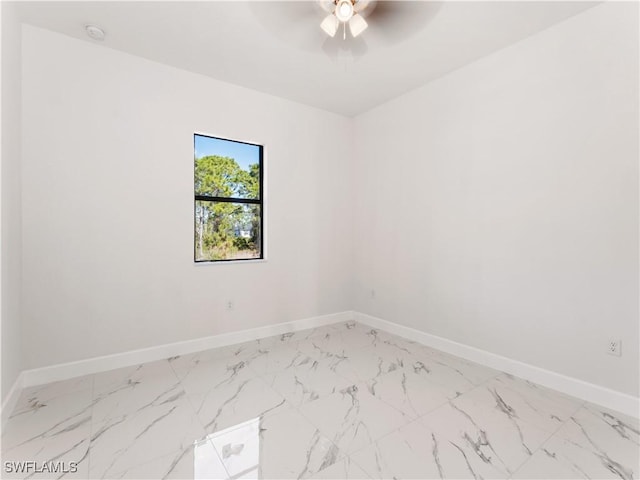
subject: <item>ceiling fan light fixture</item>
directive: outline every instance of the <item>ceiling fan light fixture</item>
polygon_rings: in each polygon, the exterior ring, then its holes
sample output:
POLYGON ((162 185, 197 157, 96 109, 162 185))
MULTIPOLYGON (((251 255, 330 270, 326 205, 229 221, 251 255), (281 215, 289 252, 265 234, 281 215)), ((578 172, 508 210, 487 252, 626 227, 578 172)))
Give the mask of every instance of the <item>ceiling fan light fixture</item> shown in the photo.
POLYGON ((336 5, 335 12, 334 12, 337 19, 341 22, 348 22, 352 17, 354 13, 354 6, 351 0, 339 0, 336 5))
POLYGON ((323 31, 330 36, 334 37, 339 27, 339 22, 338 18, 334 15, 330 14, 322 21, 320 25, 323 31))
POLYGON ((368 26, 367 21, 360 15, 356 14, 352 16, 349 22, 349 26, 351 34, 355 38, 363 32, 368 26))

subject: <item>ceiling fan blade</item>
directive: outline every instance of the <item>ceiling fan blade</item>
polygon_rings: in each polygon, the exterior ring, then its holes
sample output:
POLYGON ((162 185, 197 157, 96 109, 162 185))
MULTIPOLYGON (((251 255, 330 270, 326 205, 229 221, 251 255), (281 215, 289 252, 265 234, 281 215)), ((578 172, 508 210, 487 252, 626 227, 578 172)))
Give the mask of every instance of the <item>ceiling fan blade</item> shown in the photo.
POLYGON ((374 0, 357 0, 354 5, 354 10, 356 13, 360 13, 365 11, 365 8, 367 11, 373 9, 375 5, 376 1, 374 0))
POLYGON ((323 9, 320 2, 298 1, 253 1, 248 3, 254 17, 260 25, 276 37, 289 44, 294 45, 303 50, 318 52, 328 35, 319 28, 323 19, 327 14, 323 9))
POLYGON ((331 0, 319 0, 318 2, 320 6, 324 11, 328 13, 332 13, 335 9, 335 3, 331 0))
POLYGON ((323 12, 320 2, 292 1, 260 1, 258 2, 249 2, 249 6, 256 17, 261 23, 266 23, 270 25, 282 25, 292 22, 308 22, 314 19, 319 20, 323 16, 318 12, 323 12))
POLYGON ((366 14, 367 20, 371 27, 370 30, 375 31, 377 36, 386 43, 395 43, 409 37, 426 26, 429 22, 436 14, 442 6, 442 2, 428 1, 406 1, 380 0, 375 2, 375 8, 366 14))

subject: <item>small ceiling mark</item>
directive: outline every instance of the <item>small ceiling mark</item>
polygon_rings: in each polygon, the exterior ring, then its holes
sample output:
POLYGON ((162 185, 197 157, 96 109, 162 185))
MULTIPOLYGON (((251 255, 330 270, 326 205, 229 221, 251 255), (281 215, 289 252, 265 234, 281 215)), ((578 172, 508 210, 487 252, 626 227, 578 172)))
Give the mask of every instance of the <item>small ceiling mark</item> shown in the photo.
POLYGON ((85 30, 88 36, 94 40, 101 41, 105 40, 105 32, 99 27, 95 25, 89 24, 85 26, 85 30))

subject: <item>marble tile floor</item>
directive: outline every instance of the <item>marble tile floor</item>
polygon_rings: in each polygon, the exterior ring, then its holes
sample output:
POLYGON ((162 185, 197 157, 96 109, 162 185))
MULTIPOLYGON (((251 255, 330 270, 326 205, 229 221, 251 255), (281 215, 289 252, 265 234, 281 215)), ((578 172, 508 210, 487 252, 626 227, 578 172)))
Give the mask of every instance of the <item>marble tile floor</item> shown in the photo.
POLYGON ((354 322, 346 322, 30 388, 24 391, 2 434, 3 478, 232 479, 272 478, 276 479, 309 478, 338 479, 517 478, 611 478, 634 479, 639 477, 640 428, 638 420, 354 322))

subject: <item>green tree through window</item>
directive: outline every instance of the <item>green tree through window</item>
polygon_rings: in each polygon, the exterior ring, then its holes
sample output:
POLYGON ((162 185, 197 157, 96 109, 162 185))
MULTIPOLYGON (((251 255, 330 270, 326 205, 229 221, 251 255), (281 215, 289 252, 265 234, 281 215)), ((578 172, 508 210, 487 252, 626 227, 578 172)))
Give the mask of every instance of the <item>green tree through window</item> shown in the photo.
POLYGON ((262 196, 262 146, 195 134, 194 140, 195 234, 195 262, 257 259, 262 258, 262 213, 263 209, 262 196))

